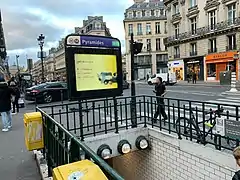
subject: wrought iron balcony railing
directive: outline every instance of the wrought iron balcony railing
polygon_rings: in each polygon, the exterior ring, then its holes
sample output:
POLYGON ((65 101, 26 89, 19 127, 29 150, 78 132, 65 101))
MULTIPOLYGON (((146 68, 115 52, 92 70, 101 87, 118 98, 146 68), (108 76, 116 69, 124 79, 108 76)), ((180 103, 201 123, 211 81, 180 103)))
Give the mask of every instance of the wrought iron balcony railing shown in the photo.
POLYGON ((237 50, 237 46, 235 45, 229 45, 227 46, 226 47, 226 51, 235 50, 237 50))
POLYGON ((208 48, 208 53, 213 53, 217 52, 217 48, 210 48, 209 50, 208 48))
POLYGON ((237 26, 240 26, 240 17, 238 17, 236 18, 220 22, 214 25, 210 25, 199 28, 196 29, 196 33, 194 34, 192 34, 192 31, 188 31, 188 32, 181 33, 176 37, 175 35, 171 36, 168 37, 164 39, 164 43, 167 44, 190 38, 197 37, 212 33, 218 32, 229 29, 233 28, 237 26))
POLYGON ((197 51, 191 51, 190 54, 190 56, 196 56, 197 55, 197 51))

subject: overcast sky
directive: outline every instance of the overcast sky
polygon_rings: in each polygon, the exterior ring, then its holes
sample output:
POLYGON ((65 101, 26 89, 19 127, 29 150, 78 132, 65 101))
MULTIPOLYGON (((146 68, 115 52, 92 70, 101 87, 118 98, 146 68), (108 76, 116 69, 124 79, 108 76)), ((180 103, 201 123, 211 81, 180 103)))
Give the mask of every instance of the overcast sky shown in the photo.
POLYGON ((7 47, 8 53, 10 57, 10 65, 14 63, 16 54, 20 55, 19 61, 21 65, 26 65, 26 57, 37 60, 36 54, 39 49, 38 43, 36 39, 42 32, 46 37, 44 50, 47 51, 51 47, 56 47, 58 41, 67 34, 73 32, 75 27, 82 26, 82 21, 88 17, 86 16, 104 16, 104 20, 107 24, 113 37, 117 37, 122 41, 124 41, 124 33, 123 24, 124 12, 126 8, 133 4, 133 0, 69 0, 17 0, 0 0, 0 6, 2 13, 3 25, 7 47))

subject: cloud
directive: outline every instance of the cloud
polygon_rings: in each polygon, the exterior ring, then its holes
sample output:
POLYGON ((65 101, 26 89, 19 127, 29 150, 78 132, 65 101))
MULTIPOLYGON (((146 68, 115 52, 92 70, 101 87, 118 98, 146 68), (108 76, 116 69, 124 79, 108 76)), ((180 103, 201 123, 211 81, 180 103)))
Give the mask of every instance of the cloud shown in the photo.
POLYGON ((40 1, 26 0, 22 0, 17 3, 17 6, 15 0, 9 0, 5 1, 1 1, 0 6, 2 10, 3 23, 8 52, 10 59, 10 63, 14 63, 16 54, 20 54, 20 64, 26 64, 26 54, 30 57, 36 60, 36 54, 39 49, 36 39, 42 32, 45 36, 45 52, 52 46, 56 46, 58 41, 63 37, 74 30, 74 27, 78 26, 82 26, 82 21, 89 16, 95 15, 104 17, 104 20, 109 28, 112 35, 120 39, 124 48, 124 36, 123 21, 125 9, 130 6, 133 2, 132 0, 123 0, 119 1, 107 0, 94 0, 90 1, 82 0, 72 0, 71 2, 63 0, 53 0, 49 1, 45 0, 40 1))

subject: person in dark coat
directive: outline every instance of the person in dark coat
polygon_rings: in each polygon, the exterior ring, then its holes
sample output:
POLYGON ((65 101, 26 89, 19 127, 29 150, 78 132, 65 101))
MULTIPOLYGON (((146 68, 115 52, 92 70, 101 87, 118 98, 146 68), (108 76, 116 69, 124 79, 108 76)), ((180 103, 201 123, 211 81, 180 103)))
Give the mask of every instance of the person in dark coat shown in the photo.
POLYGON ((156 112, 155 112, 153 120, 155 124, 157 122, 157 118, 159 115, 160 113, 163 117, 163 120, 167 120, 168 119, 167 115, 165 111, 164 99, 163 98, 166 93, 166 88, 164 84, 162 82, 162 78, 160 77, 155 78, 157 79, 157 84, 155 86, 155 90, 153 92, 156 94, 157 98, 157 104, 158 104, 156 112))
POLYGON ((11 96, 14 95, 14 91, 10 88, 9 88, 7 83, 5 81, 4 76, 0 74, 0 111, 2 119, 3 128, 2 131, 5 132, 9 131, 9 130, 12 126, 11 106, 11 96))
POLYGON ((196 84, 197 76, 196 72, 194 71, 193 70, 192 78, 193 84, 196 84))
POLYGON ((13 109, 12 113, 15 114, 17 109, 17 114, 19 111, 19 106, 18 102, 20 97, 20 90, 15 82, 12 81, 10 84, 10 87, 13 89, 15 96, 14 95, 12 101, 13 109))
MULTIPOLYGON (((240 146, 239 146, 233 150, 233 155, 235 159, 238 166, 240 167, 240 146)), ((240 180, 240 170, 236 172, 235 173, 233 177, 232 180, 240 180)))

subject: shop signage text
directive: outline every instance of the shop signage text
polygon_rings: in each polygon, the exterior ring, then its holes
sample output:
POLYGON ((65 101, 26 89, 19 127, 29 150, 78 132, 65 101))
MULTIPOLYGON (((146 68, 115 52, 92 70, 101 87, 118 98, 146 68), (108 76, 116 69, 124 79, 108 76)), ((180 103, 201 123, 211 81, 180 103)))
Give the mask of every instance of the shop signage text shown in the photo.
POLYGON ((230 59, 234 58, 234 55, 238 52, 226 52, 222 53, 210 54, 206 56, 206 60, 210 60, 223 59, 232 58, 230 59))

